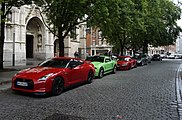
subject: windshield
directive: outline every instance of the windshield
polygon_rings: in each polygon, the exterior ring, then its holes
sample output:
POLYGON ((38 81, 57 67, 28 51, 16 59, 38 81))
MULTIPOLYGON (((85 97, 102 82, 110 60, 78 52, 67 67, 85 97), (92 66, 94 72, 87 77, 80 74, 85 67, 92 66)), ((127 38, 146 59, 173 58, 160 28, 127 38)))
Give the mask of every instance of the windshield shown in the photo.
POLYGON ((50 59, 52 60, 47 60, 41 63, 39 66, 46 67, 50 67, 61 68, 65 68, 70 60, 68 59, 50 59))
POLYGON ((92 56, 94 57, 89 57, 85 60, 87 61, 96 62, 104 62, 104 57, 96 56, 92 56))
POLYGON ((142 58, 141 55, 136 55, 135 54, 134 59, 140 60, 142 58))
POLYGON ((130 58, 124 57, 120 57, 119 60, 124 61, 129 61, 130 58))

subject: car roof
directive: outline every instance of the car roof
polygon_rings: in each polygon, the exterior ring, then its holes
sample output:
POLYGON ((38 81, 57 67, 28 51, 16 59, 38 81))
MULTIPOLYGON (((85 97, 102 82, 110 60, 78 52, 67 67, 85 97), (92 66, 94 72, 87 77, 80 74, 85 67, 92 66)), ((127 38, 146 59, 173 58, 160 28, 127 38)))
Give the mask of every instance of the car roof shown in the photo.
POLYGON ((131 58, 131 56, 118 56, 118 58, 131 58))
POLYGON ((82 60, 80 58, 68 57, 55 57, 51 59, 60 59, 71 60, 71 59, 78 60, 82 60))
POLYGON ((88 56, 91 57, 104 57, 111 58, 109 56, 101 55, 95 55, 93 56, 88 56))

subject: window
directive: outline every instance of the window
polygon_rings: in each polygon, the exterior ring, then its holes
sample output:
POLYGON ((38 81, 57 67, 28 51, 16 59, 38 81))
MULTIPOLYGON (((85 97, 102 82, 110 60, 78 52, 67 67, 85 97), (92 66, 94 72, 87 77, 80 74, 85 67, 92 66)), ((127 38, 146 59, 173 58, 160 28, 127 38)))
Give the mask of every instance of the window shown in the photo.
POLYGON ((70 60, 66 59, 52 59, 50 60, 44 61, 44 62, 39 65, 39 66, 46 67, 50 67, 61 68, 65 68, 70 60))
POLYGON ((110 58, 106 58, 105 61, 106 62, 110 62, 112 60, 110 58))
POLYGON ((73 38, 73 40, 76 40, 77 35, 76 32, 76 27, 74 27, 72 31, 70 33, 70 38, 73 38))
POLYGON ((68 68, 73 68, 83 64, 84 62, 80 60, 74 60, 70 61, 70 62, 68 66, 68 68))
POLYGON ((104 57, 96 56, 90 56, 92 57, 88 57, 86 60, 86 61, 97 62, 104 62, 104 57))

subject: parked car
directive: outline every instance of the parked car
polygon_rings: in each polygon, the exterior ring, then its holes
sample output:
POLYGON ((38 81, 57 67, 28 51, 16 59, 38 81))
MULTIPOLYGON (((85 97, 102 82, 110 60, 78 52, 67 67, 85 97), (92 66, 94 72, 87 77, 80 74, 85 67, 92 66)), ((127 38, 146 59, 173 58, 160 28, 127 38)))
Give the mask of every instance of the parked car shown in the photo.
POLYGON ((146 55, 146 58, 149 64, 150 62, 151 64, 152 58, 150 55, 146 55))
POLYGON ((162 56, 161 58, 160 54, 154 54, 152 57, 152 61, 162 61, 162 56))
POLYGON ((162 58, 167 58, 167 54, 163 53, 164 54, 160 54, 161 58, 164 59, 162 58))
POLYGON ((134 57, 134 59, 138 60, 137 61, 137 65, 141 66, 149 64, 148 63, 147 56, 142 54, 136 54, 134 57))
POLYGON ((173 54, 171 54, 166 57, 169 59, 175 59, 175 55, 173 54))
POLYGON ((117 56, 111 56, 111 59, 117 61, 117 56))
POLYGON ((95 72, 94 65, 90 64, 85 61, 78 58, 62 57, 57 57, 59 58, 55 58, 49 59, 41 63, 36 67, 25 69, 17 73, 12 79, 12 90, 33 93, 41 93, 45 94, 46 93, 50 93, 53 95, 57 95, 61 94, 65 87, 81 82, 86 82, 91 83, 93 79, 95 72))
POLYGON ((175 55, 175 59, 182 59, 182 54, 178 54, 180 53, 176 54, 175 55))
POLYGON ((91 56, 87 58, 86 61, 89 61, 94 65, 95 69, 95 76, 101 78, 106 74, 109 73, 115 73, 116 71, 116 60, 112 60, 110 57, 106 56, 91 56))
POLYGON ((117 67, 117 69, 122 70, 128 70, 132 68, 137 67, 137 60, 133 59, 129 56, 118 56, 117 67))

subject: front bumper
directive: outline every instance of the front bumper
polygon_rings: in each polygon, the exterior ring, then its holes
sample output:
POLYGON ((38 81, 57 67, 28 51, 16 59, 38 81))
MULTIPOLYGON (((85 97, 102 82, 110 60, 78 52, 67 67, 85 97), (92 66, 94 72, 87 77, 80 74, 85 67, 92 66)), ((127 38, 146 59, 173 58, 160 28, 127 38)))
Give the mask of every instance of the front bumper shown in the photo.
POLYGON ((47 93, 51 91, 51 86, 45 81, 38 81, 34 82, 33 80, 25 79, 18 79, 20 78, 13 80, 12 85, 12 90, 17 91, 32 93, 47 93), (19 84, 18 82, 23 83, 27 83, 25 84, 19 84))
POLYGON ((117 64, 117 69, 120 70, 124 70, 128 69, 128 65, 124 66, 123 66, 119 64, 117 64))

